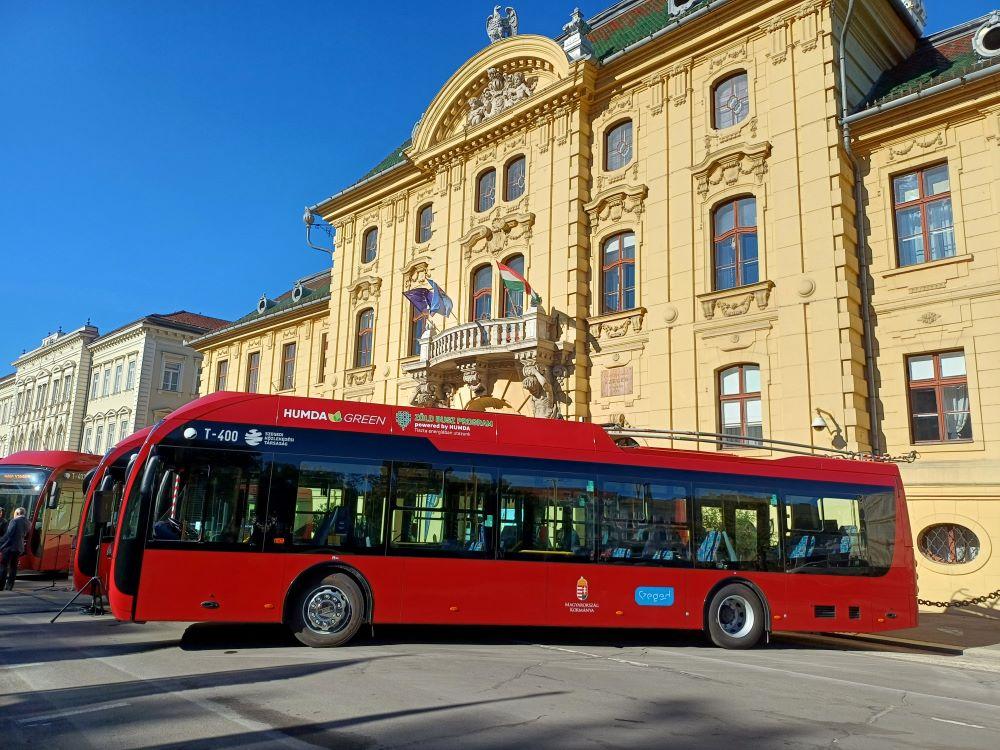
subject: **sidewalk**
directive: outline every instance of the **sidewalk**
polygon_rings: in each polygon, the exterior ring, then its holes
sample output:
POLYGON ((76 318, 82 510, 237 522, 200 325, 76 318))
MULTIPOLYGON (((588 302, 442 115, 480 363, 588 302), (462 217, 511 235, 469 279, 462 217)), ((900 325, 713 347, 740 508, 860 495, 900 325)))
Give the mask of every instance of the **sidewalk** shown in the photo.
POLYGON ((866 641, 918 647, 949 654, 963 654, 971 649, 990 651, 1000 659, 1000 610, 978 607, 952 608, 940 613, 920 613, 918 626, 910 629, 868 634, 843 634, 866 641))

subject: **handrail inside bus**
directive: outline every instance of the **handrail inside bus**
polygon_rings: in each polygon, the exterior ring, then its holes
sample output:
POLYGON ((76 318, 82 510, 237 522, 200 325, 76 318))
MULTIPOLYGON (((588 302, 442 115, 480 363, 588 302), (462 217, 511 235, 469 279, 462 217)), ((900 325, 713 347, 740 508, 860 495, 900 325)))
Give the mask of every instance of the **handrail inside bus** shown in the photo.
MULTIPOLYGON (((882 454, 865 451, 854 451, 766 438, 752 438, 709 432, 667 429, 625 427, 617 423, 608 423, 599 425, 613 438, 629 437, 633 438, 705 442, 722 446, 744 445, 748 447, 759 447, 784 453, 807 456, 839 458, 884 463, 914 463, 920 456, 915 450, 899 455, 882 454)), ((627 448, 636 446, 621 446, 627 448)))

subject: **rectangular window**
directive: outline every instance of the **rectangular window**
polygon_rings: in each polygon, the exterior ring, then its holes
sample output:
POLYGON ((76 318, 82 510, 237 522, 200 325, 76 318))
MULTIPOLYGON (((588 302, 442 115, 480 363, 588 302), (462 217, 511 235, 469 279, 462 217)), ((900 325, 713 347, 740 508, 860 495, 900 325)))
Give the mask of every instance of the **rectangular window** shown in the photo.
POLYGON ((973 437, 964 351, 945 352, 907 357, 907 370, 912 441, 916 443, 971 441, 973 437))
POLYGON ((690 493, 687 487, 675 484, 651 482, 636 478, 602 481, 601 553, 600 560, 614 563, 650 563, 666 565, 690 565, 691 555, 690 524, 689 515, 690 493))
POLYGON ((814 491, 795 490, 783 496, 785 570, 796 573, 857 574, 879 574, 888 570, 892 560, 895 523, 895 499, 892 491, 868 491, 832 487, 828 490, 814 491))
POLYGON ((115 445, 116 441, 116 423, 110 422, 108 426, 107 446, 109 450, 115 445))
POLYGON ((162 460, 155 487, 153 522, 150 532, 152 541, 249 548, 259 547, 265 523, 264 509, 259 506, 262 461, 260 454, 243 451, 224 451, 159 448, 158 453, 162 460))
POLYGON ((893 177, 893 188, 897 251, 899 266, 909 266, 954 256, 956 252, 948 167, 945 163, 893 177))
POLYGON ((94 372, 92 380, 92 384, 90 397, 93 399, 98 397, 99 390, 100 384, 100 373, 94 372))
POLYGON ((226 390, 226 386, 228 373, 228 360, 221 360, 217 363, 216 376, 216 391, 222 391, 226 390))
POLYGON ((165 362, 163 367, 162 390, 167 391, 176 392, 180 392, 180 387, 182 368, 182 364, 178 362, 165 362))
POLYGON ((104 368, 103 376, 102 397, 108 396, 110 392, 111 375, 111 371, 110 367, 104 368))
POLYGON ((596 541, 594 481, 583 476, 546 473, 530 474, 503 474, 500 487, 499 522, 500 526, 499 549, 501 556, 543 560, 594 560, 596 541))
POLYGON ((389 463, 340 458, 310 458, 276 468, 278 476, 296 477, 296 481, 287 483, 294 491, 272 482, 270 502, 271 515, 291 517, 291 543, 297 546, 329 547, 357 552, 381 553, 384 549, 382 534, 389 488, 389 463))
POLYGON ((58 402, 61 390, 60 389, 60 379, 53 379, 51 394, 50 399, 50 406, 54 405, 58 402))
POLYGON ((69 401, 71 397, 73 379, 72 375, 67 375, 64 380, 63 391, 63 401, 69 401))
POLYGON ((127 367, 126 382, 126 390, 131 390, 135 387, 136 364, 136 360, 130 360, 127 367))
POLYGON ((778 507, 778 495, 771 492, 745 489, 740 486, 695 486, 695 558, 697 567, 722 569, 775 571, 780 569, 781 562, 779 542, 778 507))
POLYGON ((91 452, 91 447, 92 429, 88 427, 85 432, 83 447, 83 451, 88 453, 91 452))
POLYGON ((103 426, 99 426, 96 428, 95 439, 95 453, 100 454, 103 450, 102 446, 103 444, 103 426))
POLYGON ((294 388, 295 376, 296 342, 290 342, 283 345, 282 350, 281 377, 281 387, 283 391, 294 388))
POLYGON ((260 352, 251 352, 248 356, 246 382, 246 390, 249 394, 258 392, 258 387, 260 363, 260 352))
POLYGON ((326 379, 326 363, 328 351, 328 333, 322 333, 320 341, 320 354, 318 382, 325 383, 326 379))
POLYGON ((114 393, 120 393, 122 389, 123 365, 120 363, 115 365, 114 373, 113 390, 114 393))
POLYGON ((41 409, 46 404, 46 395, 48 384, 46 383, 40 385, 36 393, 35 410, 41 409))
POLYGON ((399 551, 435 551, 464 556, 492 556, 492 531, 494 519, 489 510, 489 501, 496 496, 496 478, 491 472, 470 467, 440 466, 412 463, 396 463, 394 467, 395 491, 391 521, 390 547, 399 551))
POLYGON ((120 435, 122 439, 128 436, 128 424, 127 420, 122 420, 120 426, 120 435))

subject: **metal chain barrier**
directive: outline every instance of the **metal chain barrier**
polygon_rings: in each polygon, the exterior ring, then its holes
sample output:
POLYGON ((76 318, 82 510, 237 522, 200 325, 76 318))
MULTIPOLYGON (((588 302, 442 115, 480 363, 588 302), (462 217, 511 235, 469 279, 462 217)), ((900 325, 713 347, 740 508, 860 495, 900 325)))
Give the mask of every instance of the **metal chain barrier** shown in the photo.
POLYGON ((918 598, 917 602, 922 605, 942 608, 953 607, 961 608, 976 605, 985 604, 995 600, 1000 600, 1000 589, 989 594, 977 597, 967 600, 959 600, 946 602, 936 601, 932 601, 918 598))

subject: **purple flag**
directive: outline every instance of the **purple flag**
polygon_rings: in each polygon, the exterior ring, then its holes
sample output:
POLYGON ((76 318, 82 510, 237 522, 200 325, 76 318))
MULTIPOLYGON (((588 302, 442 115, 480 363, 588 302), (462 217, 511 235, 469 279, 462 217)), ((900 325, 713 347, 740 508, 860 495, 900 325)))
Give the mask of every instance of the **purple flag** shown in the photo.
POLYGON ((403 296, 420 312, 426 312, 429 310, 431 290, 424 288, 414 288, 407 291, 403 292, 403 296))

